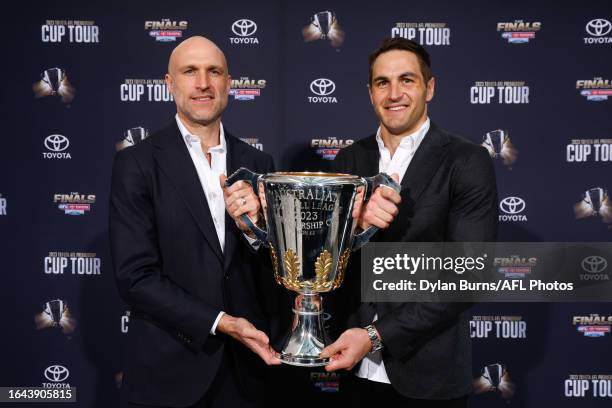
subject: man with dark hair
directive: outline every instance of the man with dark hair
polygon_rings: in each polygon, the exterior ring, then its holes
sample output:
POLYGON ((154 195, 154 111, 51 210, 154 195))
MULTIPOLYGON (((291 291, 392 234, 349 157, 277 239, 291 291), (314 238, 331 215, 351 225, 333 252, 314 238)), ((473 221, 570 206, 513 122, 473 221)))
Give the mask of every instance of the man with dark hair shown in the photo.
POLYGON ((122 404, 127 407, 159 406, 170 407, 247 407, 259 405, 265 388, 265 364, 280 364, 269 347, 268 330, 276 288, 270 271, 261 268, 269 257, 256 252, 259 244, 245 234, 247 228, 239 219, 243 213, 256 219, 261 204, 251 187, 243 182, 223 189, 224 177, 243 165, 263 174, 274 170, 271 156, 255 149, 231 135, 221 123, 221 116, 227 105, 231 82, 224 54, 214 43, 203 37, 191 37, 179 44, 170 55, 166 83, 175 100, 177 113, 168 126, 135 146, 119 151, 114 162, 110 203, 110 238, 116 281, 120 294, 132 310, 122 389, 122 404))
MULTIPOLYGON (((369 92, 372 105, 380 122, 378 132, 341 150, 334 161, 336 171, 370 177, 380 171, 399 175, 401 189, 399 211, 391 222, 388 217, 391 211, 379 216, 391 226, 375 235, 375 242, 495 241, 497 225, 497 194, 495 177, 491 160, 485 149, 444 131, 429 121, 426 104, 434 97, 435 79, 431 74, 430 59, 425 49, 413 41, 396 38, 385 40, 370 58, 369 92)), ((355 368, 356 377, 350 377, 350 394, 355 396, 351 405, 368 407, 380 403, 391 406, 430 407, 465 407, 471 387, 471 348, 466 311, 470 305, 463 303, 360 303, 350 305, 349 328, 321 354, 334 360, 326 367, 329 371, 355 368)), ((337 295, 346 295, 342 303, 346 306, 359 297, 359 257, 353 257, 345 278, 349 280, 337 295)), ((376 205, 370 202, 359 220, 360 228, 366 228, 376 216, 376 205)), ((389 210, 391 202, 378 199, 379 208, 389 210)))

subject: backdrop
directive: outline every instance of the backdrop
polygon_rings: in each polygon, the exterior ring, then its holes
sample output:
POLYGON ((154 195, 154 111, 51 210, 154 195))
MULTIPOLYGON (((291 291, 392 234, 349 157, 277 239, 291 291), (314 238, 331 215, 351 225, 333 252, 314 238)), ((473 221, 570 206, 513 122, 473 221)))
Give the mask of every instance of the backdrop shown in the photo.
MULTIPOLYGON (((231 132, 274 156, 278 169, 325 170, 339 149, 376 131, 377 124, 367 93, 368 54, 387 36, 403 36, 422 43, 431 54, 437 92, 430 106, 430 118, 438 125, 488 148, 495 162, 500 202, 500 241, 611 241, 612 221, 605 216, 612 187, 612 4, 606 0, 511 2, 437 0, 425 2, 253 1, 234 1, 124 2, 118 7, 108 2, 21 2, 5 19, 2 107, 2 158, 0 162, 0 260, 3 311, 10 317, 2 333, 0 385, 60 387, 75 386, 78 390, 77 407, 111 407, 117 404, 125 335, 129 330, 129 312, 116 293, 109 253, 107 222, 111 167, 115 150, 138 142, 173 119, 175 106, 163 82, 169 53, 183 37, 206 35, 225 51, 234 83, 223 123, 231 132)), ((612 309, 609 304, 538 304, 481 304, 472 309, 475 393, 470 400, 471 407, 502 406, 537 407, 545 403, 560 407, 609 406, 612 400, 612 309)), ((294 379, 308 385, 309 397, 320 405, 334 405, 342 392, 342 376, 311 370, 287 370, 286 384, 294 379)), ((584 280, 608 280, 612 261, 594 257, 575 270, 584 280)))

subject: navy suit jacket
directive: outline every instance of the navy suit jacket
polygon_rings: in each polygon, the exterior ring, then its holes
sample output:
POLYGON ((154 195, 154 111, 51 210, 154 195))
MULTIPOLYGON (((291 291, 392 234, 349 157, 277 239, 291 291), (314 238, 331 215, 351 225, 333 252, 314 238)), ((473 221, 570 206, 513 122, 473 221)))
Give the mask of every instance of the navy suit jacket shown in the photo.
MULTIPOLYGON (((435 242, 439 241, 476 242, 495 241, 497 228, 497 197, 496 182, 492 161, 485 149, 442 130, 432 123, 429 130, 415 154, 401 182, 401 201, 398 214, 388 229, 379 231, 372 240, 379 242, 435 242)), ((472 305, 463 303, 385 303, 365 304, 359 303, 359 255, 351 256, 344 286, 338 292, 339 299, 334 299, 334 304, 339 303, 349 311, 349 326, 364 326, 371 323, 375 313, 379 316, 375 325, 383 340, 383 357, 387 373, 393 387, 407 397, 423 399, 447 399, 460 397, 470 392, 472 379, 471 366, 471 345, 469 335, 467 309, 472 305)), ((341 150, 334 161, 335 171, 371 177, 379 172, 379 151, 374 134, 341 150)))
MULTIPOLYGON (((193 163, 177 126, 174 121, 171 125, 138 144, 118 152, 114 162, 110 203, 110 237, 116 281, 121 296, 132 309, 124 373, 123 398, 133 403, 182 406, 193 404, 201 398, 212 382, 223 360, 224 348, 229 347, 243 386, 248 391, 261 386, 265 366, 256 355, 237 342, 222 334, 211 335, 210 330, 220 311, 246 318, 258 328, 270 334, 270 316, 275 308, 274 295, 281 289, 275 287, 268 257, 263 250, 254 251, 227 213, 225 223, 225 249, 221 249, 206 198, 193 163)), ((226 132, 228 174, 243 166, 259 173, 273 172, 273 159, 226 132)))

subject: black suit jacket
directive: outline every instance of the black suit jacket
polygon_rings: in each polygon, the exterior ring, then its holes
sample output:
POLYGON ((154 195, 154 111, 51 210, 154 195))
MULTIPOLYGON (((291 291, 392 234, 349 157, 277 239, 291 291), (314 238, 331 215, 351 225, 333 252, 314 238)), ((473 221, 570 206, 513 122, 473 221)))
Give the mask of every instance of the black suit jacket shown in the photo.
MULTIPOLYGON (((432 124, 415 154, 401 182, 401 202, 398 215, 388 229, 379 231, 373 239, 380 242, 494 241, 496 237, 497 219, 497 199, 496 182, 492 162, 486 150, 459 137, 449 134, 432 124)), ((386 370, 392 385, 398 392, 408 397, 426 399, 450 399, 468 394, 471 388, 471 347, 466 309, 471 305, 463 303, 377 303, 348 306, 354 311, 348 318, 350 326, 363 326, 371 323, 374 313, 379 315, 375 325, 384 342, 383 357, 386 370)), ((379 152, 375 134, 341 150, 335 160, 336 171, 366 176, 377 174, 379 167, 379 152)), ((359 257, 353 255, 350 269, 345 276, 351 281, 340 295, 345 295, 348 301, 359 297, 359 257)))
MULTIPOLYGON (((130 322, 123 387, 124 397, 131 402, 155 405, 183 406, 192 404, 202 397, 212 382, 222 362, 224 348, 230 347, 244 386, 248 390, 258 387, 265 367, 256 355, 223 334, 210 335, 210 330, 220 311, 246 318, 258 328, 270 333, 269 317, 275 291, 272 271, 262 271, 269 263, 263 251, 254 251, 227 213, 225 221, 225 249, 221 249, 201 183, 177 125, 174 121, 171 125, 137 145, 118 152, 114 162, 110 203, 110 237, 116 281, 122 298, 131 306, 133 318, 130 322)), ((273 172, 273 162, 270 156, 251 147, 226 132, 228 174, 243 166, 260 173, 273 172)))

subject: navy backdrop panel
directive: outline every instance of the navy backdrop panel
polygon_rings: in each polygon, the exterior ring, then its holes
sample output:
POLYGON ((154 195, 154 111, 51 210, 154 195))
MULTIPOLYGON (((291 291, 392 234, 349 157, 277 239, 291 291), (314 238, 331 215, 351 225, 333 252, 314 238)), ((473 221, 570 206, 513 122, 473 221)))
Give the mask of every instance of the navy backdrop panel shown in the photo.
MULTIPOLYGON (((234 82, 229 105, 222 119, 227 130, 274 156, 277 168, 291 170, 326 170, 339 149, 376 131, 377 123, 367 94, 368 54, 387 36, 406 36, 424 44, 432 57, 437 92, 429 107, 430 118, 441 127, 488 147, 494 157, 500 200, 500 241, 611 241, 612 224, 598 208, 612 205, 606 195, 612 191, 612 8, 610 1, 552 2, 429 1, 417 2, 378 1, 366 3, 315 0, 308 2, 234 0, 110 5, 106 2, 22 3, 9 16, 4 50, 2 108, 2 158, 0 162, 0 305, 9 317, 2 334, 0 386, 78 387, 78 407, 109 407, 117 404, 125 336, 129 329, 129 312, 116 293, 109 254, 107 219, 111 164, 118 142, 137 141, 171 121, 176 108, 163 83, 169 53, 182 38, 205 34, 225 51, 234 82), (305 40, 303 30, 317 35, 310 23, 316 14, 320 20, 335 19, 326 38, 305 40)), ((612 307, 608 304, 541 304, 480 304, 472 309, 474 391, 469 405, 535 407, 547 402, 559 406, 609 406, 612 402, 612 307)), ((304 384, 308 399, 322 405, 335 405, 342 392, 343 376, 285 368, 278 386, 290 387, 297 382, 304 384)), ((609 267, 580 272, 587 279, 608 279, 612 262, 609 267)))

